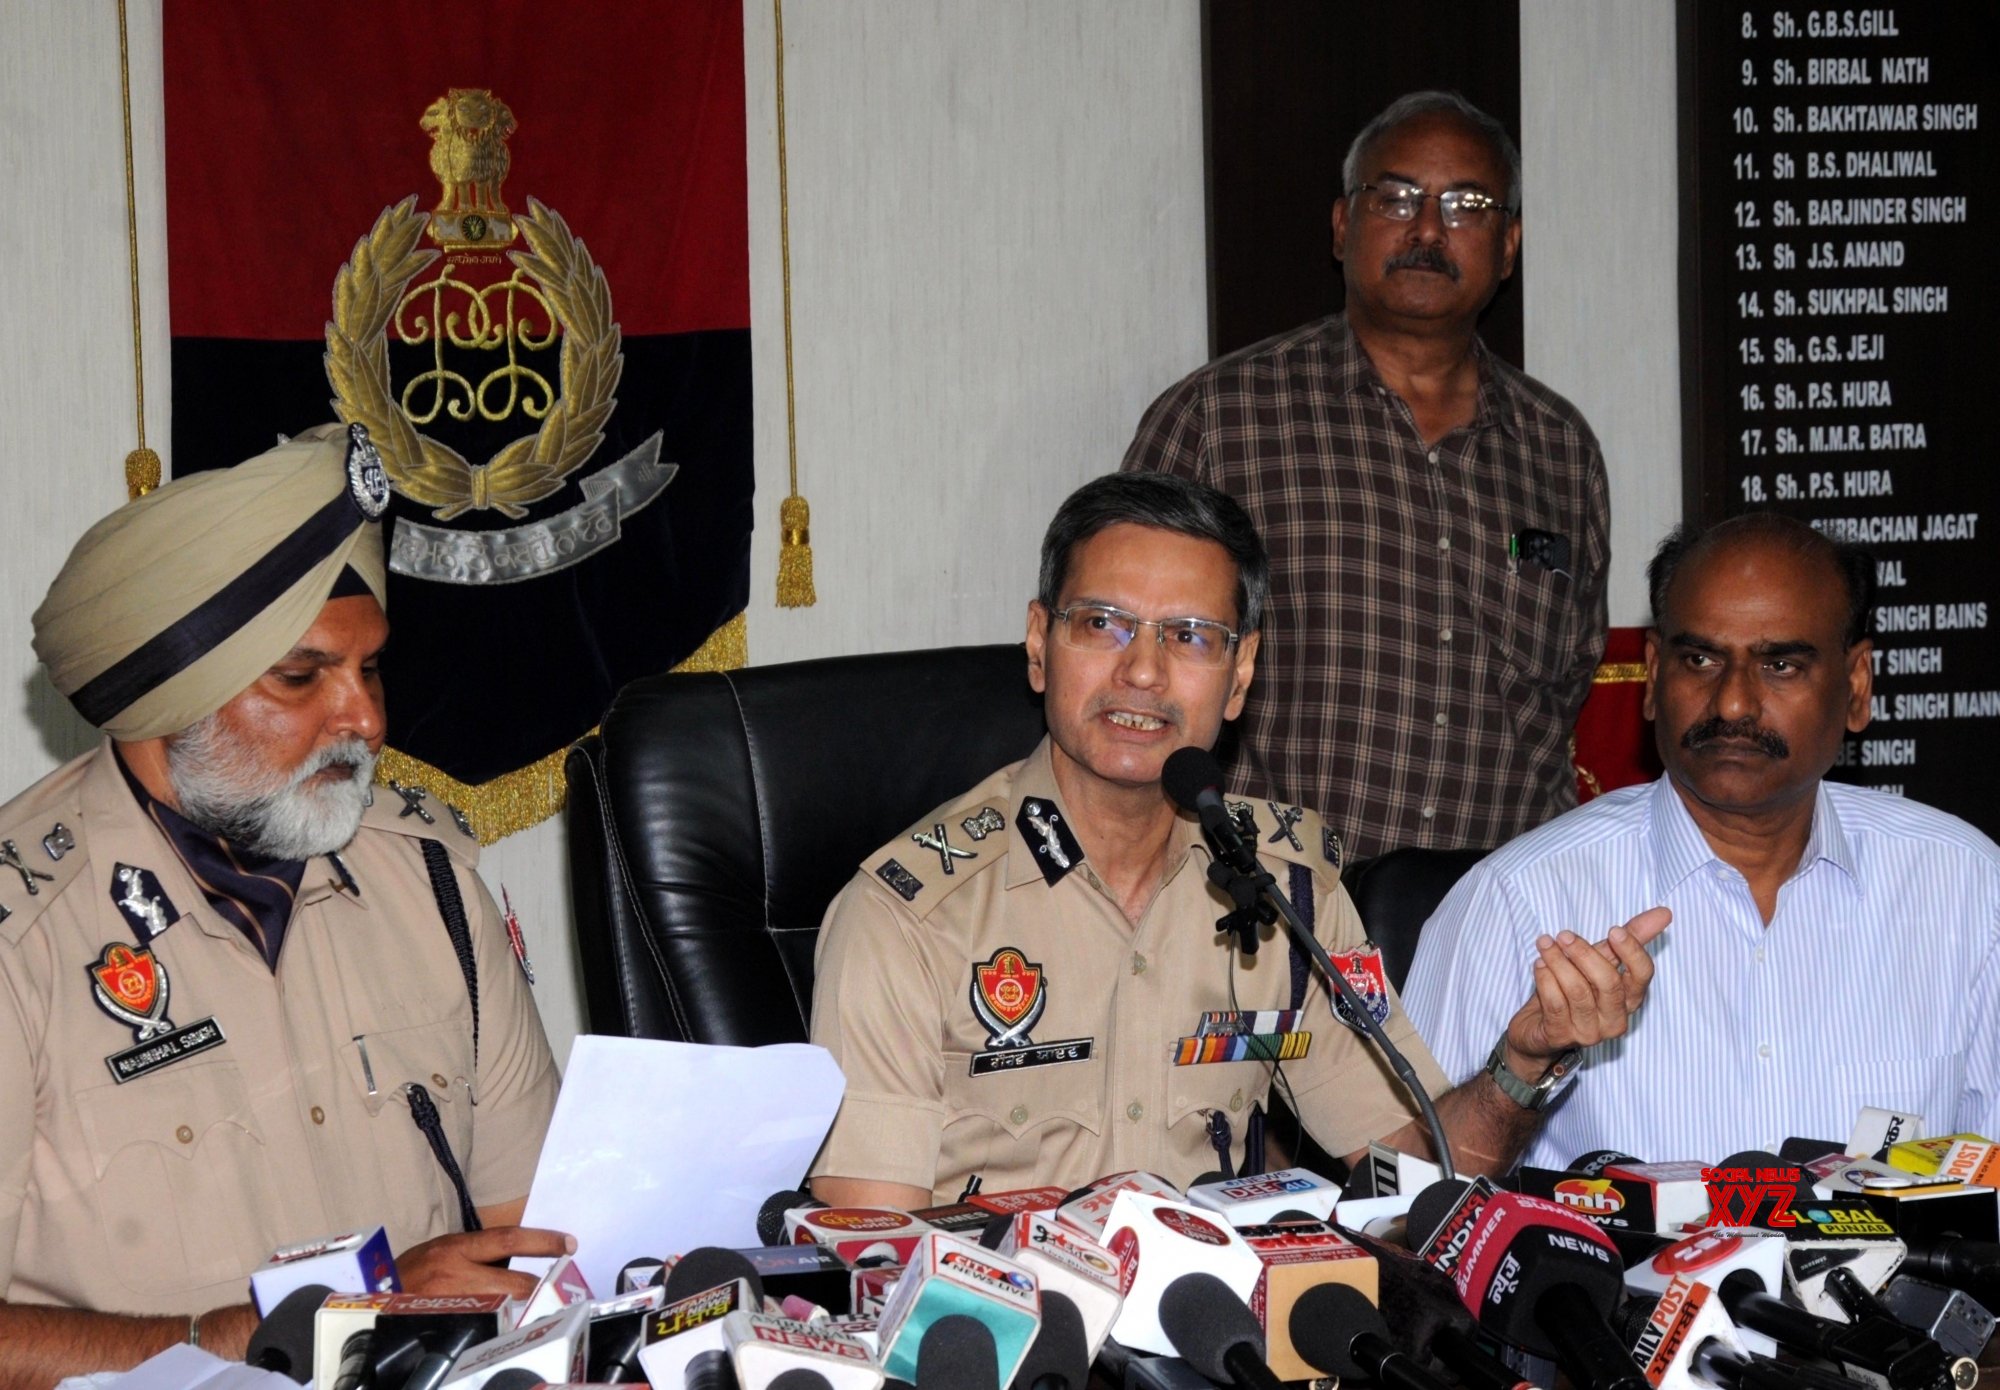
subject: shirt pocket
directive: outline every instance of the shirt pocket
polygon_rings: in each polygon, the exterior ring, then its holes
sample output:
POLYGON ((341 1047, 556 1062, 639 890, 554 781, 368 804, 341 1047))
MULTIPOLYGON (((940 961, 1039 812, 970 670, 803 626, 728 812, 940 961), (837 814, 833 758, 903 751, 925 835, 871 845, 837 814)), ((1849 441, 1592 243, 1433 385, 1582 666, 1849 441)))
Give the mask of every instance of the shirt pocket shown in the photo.
POLYGON ((1574 655, 1575 607, 1573 575, 1548 571, 1539 565, 1502 559, 1493 565, 1484 583, 1481 622, 1486 636, 1505 671, 1515 681, 1539 687, 1557 683, 1567 676, 1574 655))
POLYGON ((384 1213, 397 1247, 459 1226, 457 1191, 415 1119, 410 1096, 410 1088, 421 1088, 432 1102, 451 1155, 470 1182, 474 1143, 471 1040, 464 1023, 441 1022, 366 1034, 342 1046, 341 1053, 351 1095, 361 1113, 378 1172, 378 1189, 390 1205, 384 1213))
POLYGON ((976 1053, 944 1052, 943 1100, 946 1106, 942 1153, 965 1161, 967 1172, 1033 1173, 1044 1169, 1043 1156, 1063 1154, 1087 1136, 1092 1141, 1102 1133, 1102 1062, 1094 1058, 1051 1065, 1030 1066, 976 1076, 969 1074, 972 1061, 976 1053))
POLYGON ((120 1085, 115 1083, 76 1094, 75 1103, 96 1176, 96 1204, 111 1269, 126 1287, 149 1296, 244 1279, 266 1260, 277 1243, 283 1204, 240 1069, 232 1060, 182 1065, 120 1085))
POLYGON ((1925 1128, 1920 1132, 1933 1135, 1951 1132, 1964 1079, 1964 1056, 1956 1052, 1836 1063, 1833 1076, 1843 1109, 1837 1113, 1851 1120, 1864 1106, 1923 1115, 1925 1128))
POLYGON ((1270 1068, 1269 1062, 1237 1061, 1171 1068, 1169 1083, 1168 1133, 1174 1152, 1197 1157, 1197 1171, 1216 1170, 1221 1164, 1208 1133, 1212 1115, 1219 1114, 1228 1125, 1232 1172, 1243 1152, 1244 1128, 1252 1105, 1263 1097, 1270 1068))

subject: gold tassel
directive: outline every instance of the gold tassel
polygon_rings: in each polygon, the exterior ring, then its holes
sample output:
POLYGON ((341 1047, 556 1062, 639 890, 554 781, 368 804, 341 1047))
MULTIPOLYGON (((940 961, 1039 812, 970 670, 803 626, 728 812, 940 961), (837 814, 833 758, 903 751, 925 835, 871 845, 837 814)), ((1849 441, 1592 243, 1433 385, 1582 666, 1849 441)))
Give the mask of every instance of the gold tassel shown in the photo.
POLYGON ((778 568, 776 601, 778 606, 791 608, 810 607, 816 603, 809 524, 810 516, 808 503, 804 497, 793 493, 783 500, 780 511, 781 545, 778 568))
POLYGON ((159 487, 162 475, 162 463, 158 453, 143 446, 128 453, 124 464, 129 500, 138 500, 159 487))

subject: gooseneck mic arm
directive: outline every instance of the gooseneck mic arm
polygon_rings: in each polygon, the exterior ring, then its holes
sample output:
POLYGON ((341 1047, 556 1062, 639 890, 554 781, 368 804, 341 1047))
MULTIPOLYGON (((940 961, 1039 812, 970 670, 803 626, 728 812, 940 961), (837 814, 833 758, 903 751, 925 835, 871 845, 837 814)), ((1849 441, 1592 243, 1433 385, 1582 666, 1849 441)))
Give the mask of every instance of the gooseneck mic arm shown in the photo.
MULTIPOLYGON (((1415 1100, 1432 1138, 1435 1155, 1445 1178, 1456 1177, 1448 1144, 1434 1104, 1408 1061, 1394 1045, 1356 991, 1301 919, 1270 873, 1257 861, 1254 847, 1245 843, 1218 790, 1222 778, 1220 766, 1209 751, 1185 746, 1170 754, 1162 770, 1164 791, 1177 806, 1198 816, 1216 857, 1209 873, 1217 879, 1216 866, 1228 865, 1228 877, 1249 881, 1249 891, 1272 906, 1295 940, 1342 999, 1415 1100)), ((1234 901, 1244 902, 1243 888, 1223 885, 1234 901)))

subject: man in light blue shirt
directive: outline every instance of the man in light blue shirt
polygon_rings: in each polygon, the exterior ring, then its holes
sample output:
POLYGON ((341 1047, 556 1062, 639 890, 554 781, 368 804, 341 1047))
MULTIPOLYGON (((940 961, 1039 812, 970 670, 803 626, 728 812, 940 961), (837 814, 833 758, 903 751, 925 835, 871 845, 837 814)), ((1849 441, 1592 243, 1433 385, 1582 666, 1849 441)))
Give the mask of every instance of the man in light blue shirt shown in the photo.
POLYGON ((1788 517, 1751 513, 1702 532, 1682 526, 1663 543, 1648 571, 1656 626, 1646 635, 1646 702, 1667 775, 1596 799, 1497 850, 1456 885, 1424 930, 1403 996, 1407 1010, 1448 1076, 1472 1074, 1517 1005, 1514 981, 1545 939, 1595 938, 1649 906, 1670 907, 1675 925, 1653 948, 1658 968, 1648 1000, 1625 1035, 1586 1049, 1578 1080, 1557 1100, 1524 1162, 1558 1168, 1591 1149, 1615 1148, 1648 1160, 1708 1160, 1797 1136, 1844 1140, 1865 1104, 1921 1113, 1931 1134, 1972 1131, 2000 1137, 2000 847, 1963 820, 1898 796, 1824 781, 1847 736, 1869 723, 1874 649, 1867 636, 1874 586, 1873 560, 1788 517))

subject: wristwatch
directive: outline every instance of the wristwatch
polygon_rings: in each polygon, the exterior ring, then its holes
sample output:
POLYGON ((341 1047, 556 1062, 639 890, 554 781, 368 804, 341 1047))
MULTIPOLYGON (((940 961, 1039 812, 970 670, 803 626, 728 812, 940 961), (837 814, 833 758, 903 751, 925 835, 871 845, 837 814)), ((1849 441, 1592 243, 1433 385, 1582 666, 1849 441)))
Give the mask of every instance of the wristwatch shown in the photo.
POLYGON ((1573 1083, 1582 1058, 1582 1048, 1572 1047, 1559 1054, 1540 1078, 1532 1083, 1517 1076, 1506 1065, 1506 1038, 1504 1033, 1487 1060, 1485 1072, 1508 1098, 1527 1110, 1539 1112, 1549 1105, 1573 1083))

